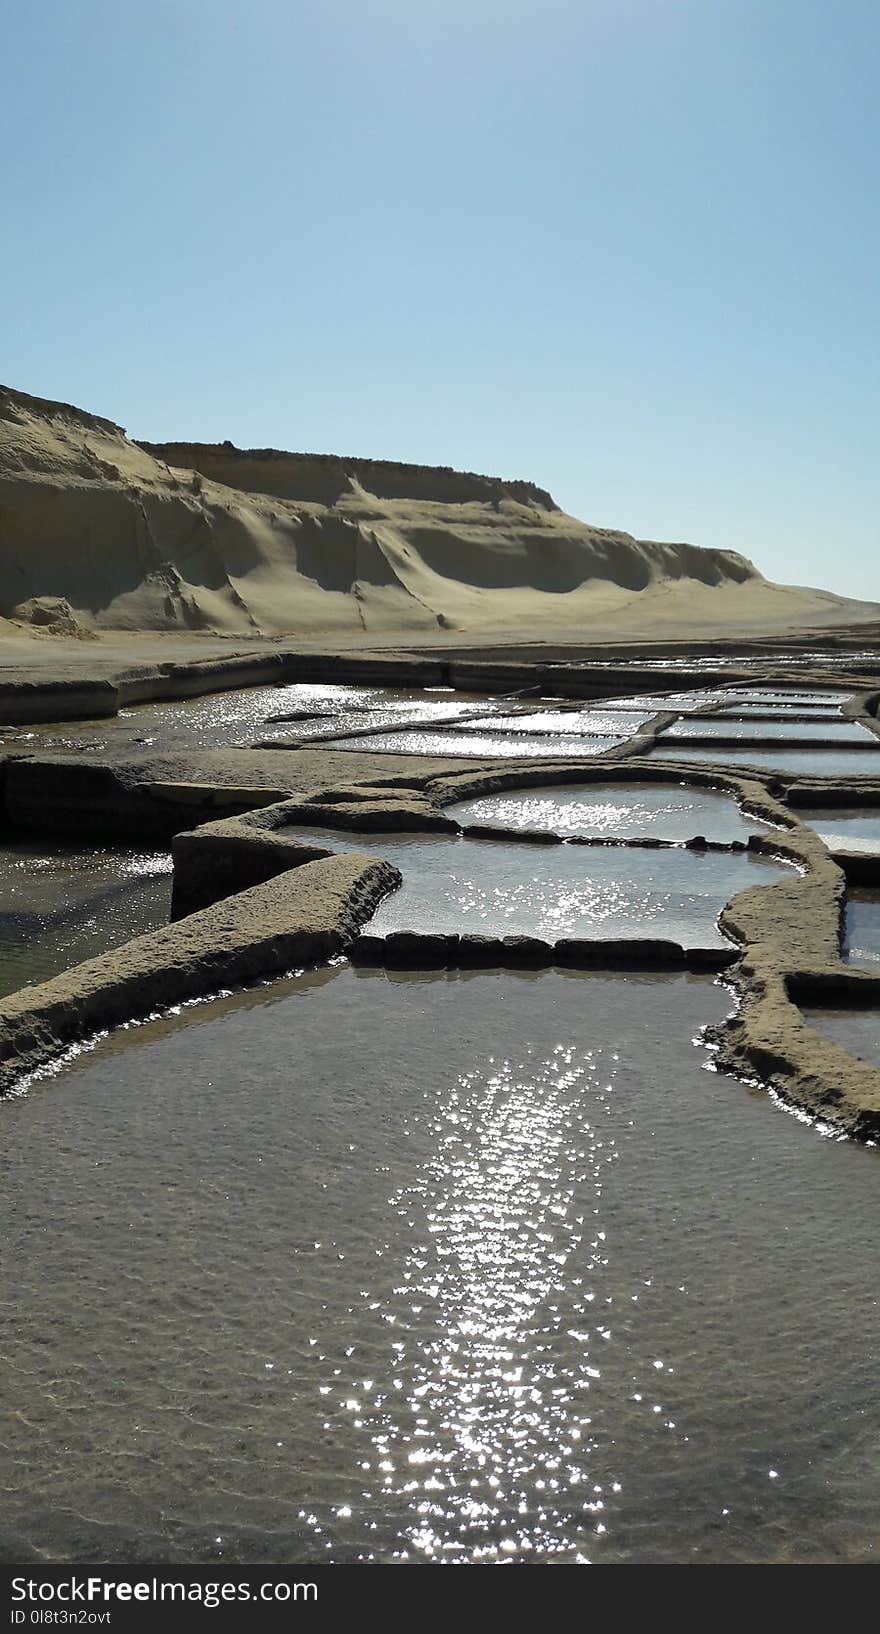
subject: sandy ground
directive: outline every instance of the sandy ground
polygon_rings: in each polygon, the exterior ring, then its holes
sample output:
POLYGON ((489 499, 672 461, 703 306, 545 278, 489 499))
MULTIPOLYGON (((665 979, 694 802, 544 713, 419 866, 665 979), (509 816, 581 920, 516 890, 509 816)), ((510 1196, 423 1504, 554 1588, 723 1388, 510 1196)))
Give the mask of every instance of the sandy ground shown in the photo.
POLYGON ((829 619, 826 623, 781 619, 777 625, 760 616, 761 606, 748 618, 744 597, 742 622, 730 620, 721 627, 710 619, 671 621, 664 627, 643 618, 603 622, 601 631, 564 625, 539 632, 520 629, 461 632, 438 631, 423 633, 407 642, 398 631, 374 633, 366 641, 363 633, 318 631, 296 639, 154 631, 96 632, 91 640, 23 628, 0 619, 0 675, 46 674, 103 677, 141 666, 188 663, 252 654, 263 656, 275 652, 361 654, 378 653, 432 653, 511 661, 584 661, 607 658, 648 658, 668 654, 686 659, 698 652, 725 660, 754 652, 782 658, 789 647, 798 652, 813 645, 824 652, 880 650, 880 609, 863 603, 864 616, 851 620, 829 619))

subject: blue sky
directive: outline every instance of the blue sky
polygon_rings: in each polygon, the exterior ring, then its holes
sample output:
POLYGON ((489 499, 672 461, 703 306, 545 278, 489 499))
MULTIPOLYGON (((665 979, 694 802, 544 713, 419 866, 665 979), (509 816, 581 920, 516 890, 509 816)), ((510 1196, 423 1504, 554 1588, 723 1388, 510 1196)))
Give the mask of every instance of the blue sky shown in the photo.
POLYGON ((190 438, 425 461, 536 479, 575 515, 642 535, 744 550, 771 577, 880 600, 878 416, 878 201, 880 5, 866 0, 292 0, 0 0, 0 114, 4 240, 0 266, 3 382, 108 414, 141 438, 190 438))

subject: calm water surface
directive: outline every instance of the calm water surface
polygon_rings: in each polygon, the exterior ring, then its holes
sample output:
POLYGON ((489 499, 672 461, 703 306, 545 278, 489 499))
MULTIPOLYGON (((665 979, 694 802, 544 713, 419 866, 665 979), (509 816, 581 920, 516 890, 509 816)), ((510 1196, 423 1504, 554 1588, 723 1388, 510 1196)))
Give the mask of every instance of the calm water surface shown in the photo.
POLYGON ((390 860, 404 876, 402 885, 383 899, 367 928, 379 936, 402 930, 448 934, 531 935, 553 941, 562 936, 594 936, 598 938, 664 937, 690 946, 713 947, 729 945, 716 924, 721 910, 737 893, 753 885, 771 885, 790 874, 790 866, 754 854, 568 846, 538 847, 522 842, 398 834, 348 835, 331 829, 294 828, 288 831, 306 842, 333 850, 365 849, 390 860))
POLYGON ((651 751, 652 759, 707 762, 725 766, 753 766, 759 769, 775 770, 808 778, 829 776, 843 778, 880 777, 880 739, 876 749, 865 749, 787 748, 783 745, 771 749, 756 745, 741 747, 712 746, 709 742, 704 746, 660 744, 651 751))
POLYGON ((848 887, 845 920, 845 937, 846 957, 852 962, 877 967, 880 963, 880 892, 852 887, 848 887))
POLYGON ((19 1561, 299 1562, 348 1561, 816 1562, 876 1560, 880 1379, 875 1279, 877 1152, 824 1139, 763 1097, 706 1070, 697 1029, 727 1010, 724 990, 691 978, 501 973, 390 977, 340 968, 125 1035, 1 1110, 0 1216, 13 1317, 5 1343, 2 1556, 19 1561))
POLYGON ((749 833, 766 832, 766 825, 756 818, 745 816, 731 795, 684 785, 628 782, 607 784, 542 786, 528 789, 515 789, 450 805, 444 810, 461 824, 486 823, 513 829, 531 829, 566 835, 628 839, 650 837, 681 841, 700 835, 717 842, 747 841, 749 833))
POLYGON ((0 993, 8 993, 24 985, 42 981, 83 960, 93 957, 168 921, 170 909, 172 863, 169 853, 100 849, 74 849, 44 842, 7 844, 0 848, 0 993))
POLYGON ((492 732, 463 729, 459 731, 406 731, 337 739, 332 746, 336 749, 448 757, 501 758, 582 758, 600 754, 626 741, 625 736, 583 736, 519 732, 492 732))
POLYGON ((372 724, 377 729, 402 719, 439 721, 468 712, 485 713, 491 702, 487 697, 438 689, 403 689, 300 683, 288 686, 266 686, 209 694, 202 697, 146 704, 122 710, 117 717, 107 720, 12 729, 0 740, 12 746, 37 750, 83 746, 97 750, 109 747, 172 749, 247 746, 257 736, 263 739, 301 735, 305 737, 372 724), (285 722, 273 721, 272 716, 292 713, 313 718, 285 722))
POLYGON ((480 716, 466 726, 467 731, 532 732, 580 736, 602 735, 617 736, 631 735, 651 718, 651 714, 643 711, 623 710, 578 709, 569 711, 551 710, 515 714, 499 714, 488 717, 480 716))
POLYGON ((714 719, 688 719, 674 723, 663 731, 662 739, 682 737, 740 737, 758 743, 768 740, 803 739, 834 745, 869 741, 878 742, 872 733, 859 723, 832 719, 826 722, 781 720, 777 721, 755 720, 738 722, 734 718, 722 716, 714 719))
POLYGON ((771 701, 752 703, 729 701, 718 706, 717 714, 725 719, 747 719, 751 717, 783 719, 795 719, 796 724, 805 721, 832 722, 840 719, 840 706, 835 704, 817 703, 780 705, 771 701))
POLYGON ((811 1025, 854 1055, 880 1068, 880 1013, 876 1010, 849 1010, 804 1006, 804 1014, 811 1025))
POLYGON ((748 686, 743 688, 731 687, 727 692, 727 701, 739 701, 749 704, 784 706, 829 707, 838 706, 852 696, 851 691, 838 690, 769 688, 748 686))
POLYGON ((846 807, 836 808, 825 806, 818 808, 797 808, 797 816, 816 831, 827 843, 838 839, 842 840, 874 842, 880 849, 880 809, 846 807))

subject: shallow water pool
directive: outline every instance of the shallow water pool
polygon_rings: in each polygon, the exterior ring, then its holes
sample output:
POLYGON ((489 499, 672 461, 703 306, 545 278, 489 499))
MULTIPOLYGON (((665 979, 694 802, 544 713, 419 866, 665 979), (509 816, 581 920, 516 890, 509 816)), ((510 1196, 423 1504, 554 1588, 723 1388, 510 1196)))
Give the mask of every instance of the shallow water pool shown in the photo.
POLYGON ((797 808, 796 815, 806 824, 811 827, 829 844, 839 839, 843 844, 854 841, 874 842, 880 850, 880 809, 823 806, 818 808, 797 808))
POLYGON ((880 1010, 826 1008, 815 1006, 803 1006, 803 1013, 809 1024, 852 1054, 874 1066, 880 1068, 880 1010))
POLYGON ((880 965, 880 892, 848 886, 846 903, 844 940, 847 960, 856 964, 876 967, 880 965))
POLYGON ((43 843, 6 843, 0 850, 0 993, 8 993, 22 986, 41 982, 81 961, 94 957, 168 921, 170 909, 172 862, 169 853, 105 849, 80 850, 43 843))
POLYGON ((368 927, 370 934, 384 935, 401 930, 440 934, 529 935, 552 941, 569 935, 601 939, 654 937, 674 940, 687 947, 728 946, 717 927, 718 915, 734 895, 753 885, 771 885, 791 872, 785 864, 750 853, 694 852, 682 849, 628 849, 623 847, 537 846, 521 842, 454 838, 442 835, 371 834, 345 835, 329 829, 294 828, 289 833, 311 844, 337 850, 363 849, 390 860, 404 875, 401 887, 383 899, 368 927))
POLYGON ((880 739, 876 749, 788 748, 783 745, 769 749, 758 745, 745 747, 712 746, 709 742, 704 746, 660 744, 651 749, 651 759, 659 761, 667 760, 690 761, 734 767, 751 766, 810 779, 816 777, 836 777, 841 778, 880 777, 880 739))
POLYGON ((498 793, 450 805, 444 811, 461 824, 486 823, 503 827, 546 831, 559 834, 627 839, 650 837, 682 841, 701 835, 716 842, 746 841, 750 833, 767 831, 765 823, 743 814, 732 796, 715 791, 673 784, 610 783, 605 784, 542 786, 498 793))
POLYGON ((642 711, 580 709, 571 711, 549 710, 511 715, 500 714, 477 718, 467 724, 466 730, 517 733, 531 732, 582 736, 599 735, 624 736, 633 734, 651 718, 651 714, 642 711))
POLYGON ((494 973, 389 977, 342 967, 116 1038, 60 1077, 3 1106, 0 1223, 16 1296, 0 1389, 5 1410, 1 1557, 22 1562, 319 1562, 861 1562, 877 1558, 878 1300, 870 1276, 876 1241, 877 1152, 824 1139, 762 1097, 707 1071, 694 1035, 729 1006, 723 989, 693 978, 494 973))
POLYGON ((727 689, 726 696, 728 701, 778 706, 834 707, 840 705, 853 695, 851 691, 800 688, 796 689, 749 686, 740 690, 733 687, 727 689))
POLYGON ((333 740, 334 749, 444 757, 492 759, 497 758, 583 758, 602 753, 627 741, 624 736, 579 737, 520 732, 482 732, 468 729, 459 731, 404 731, 333 740))
POLYGON ((814 742, 835 745, 853 743, 879 743, 874 734, 857 722, 832 719, 827 721, 755 720, 739 722, 729 717, 720 717, 713 719, 700 718, 684 720, 674 723, 663 731, 661 739, 706 737, 743 738, 759 743, 769 740, 808 739, 814 742))
POLYGON ((438 721, 469 712, 485 713, 491 701, 484 696, 414 689, 299 683, 291 685, 247 688, 173 701, 143 704, 120 711, 119 716, 107 720, 11 728, 2 741, 39 750, 77 746, 169 749, 247 746, 257 735, 261 738, 308 737, 370 723, 377 729, 401 719, 438 721), (270 718, 279 713, 313 717, 280 723, 270 718))
POLYGON ((644 695, 603 699, 599 707, 613 711, 620 709, 637 711, 646 713, 648 717, 656 713, 691 710, 712 707, 721 695, 713 690, 664 694, 644 695))
POLYGON ((765 718, 771 717, 775 719, 792 718, 798 723, 810 720, 821 722, 833 722, 841 718, 839 705, 819 704, 775 704, 771 700, 752 704, 744 702, 727 702, 718 706, 717 713, 727 719, 748 718, 752 717, 765 718))

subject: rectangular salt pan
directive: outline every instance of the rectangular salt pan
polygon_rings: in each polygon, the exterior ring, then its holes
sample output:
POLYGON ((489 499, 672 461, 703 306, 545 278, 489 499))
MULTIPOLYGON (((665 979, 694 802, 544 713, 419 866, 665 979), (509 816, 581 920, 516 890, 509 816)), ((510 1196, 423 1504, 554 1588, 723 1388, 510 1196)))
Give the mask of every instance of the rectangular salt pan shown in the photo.
POLYGON ((443 729, 448 721, 456 721, 470 713, 485 712, 485 702, 480 703, 438 704, 393 703, 382 707, 343 711, 336 714, 323 714, 307 720, 270 720, 261 731, 261 741, 279 738, 308 742, 352 735, 410 728, 416 730, 443 729))
POLYGON ((334 749, 379 753, 406 754, 432 757, 511 758, 579 758, 595 756, 626 741, 616 737, 575 738, 517 733, 438 732, 413 731, 379 734, 333 740, 334 749))
POLYGON ((731 898, 751 885, 772 883, 789 871, 785 864, 748 853, 699 853, 682 849, 636 850, 613 847, 560 846, 544 849, 521 843, 420 835, 343 834, 326 829, 289 828, 289 837, 337 851, 365 849, 392 862, 403 875, 403 886, 382 901, 368 929, 379 936, 402 930, 437 934, 530 935, 551 941, 568 936, 594 937, 601 940, 658 937, 690 946, 728 946, 717 927, 718 914, 731 898))
POLYGON ((610 711, 635 710, 644 713, 649 717, 659 713, 683 712, 713 707, 721 695, 710 691, 695 691, 665 695, 637 695, 601 700, 601 709, 610 711))
POLYGON ((83 743, 95 746, 128 744, 149 746, 155 750, 180 746, 201 748, 248 745, 258 735, 262 738, 285 736, 311 737, 330 732, 352 730, 371 721, 377 730, 402 718, 417 724, 424 719, 441 721, 461 715, 486 712, 492 700, 466 693, 434 694, 427 689, 402 689, 349 685, 297 683, 287 687, 261 686, 166 702, 144 704, 121 710, 118 717, 96 722, 54 723, 9 734, 48 748, 83 743), (269 720, 272 715, 313 712, 314 719, 283 723, 269 720))
POLYGON ((470 732, 490 730, 496 732, 554 734, 587 736, 594 735, 620 736, 634 732, 651 718, 650 714, 634 711, 601 711, 597 710, 549 711, 502 715, 481 716, 468 723, 465 729, 470 732))
POLYGON ((716 737, 741 738, 759 742, 763 740, 786 739, 806 740, 833 745, 852 743, 867 744, 880 743, 869 730, 857 722, 836 720, 799 722, 793 720, 737 722, 734 718, 720 717, 713 719, 689 719, 676 722, 662 732, 660 741, 677 738, 716 737))
POLYGON ((766 826, 756 818, 744 815, 730 794, 676 784, 632 783, 546 786, 511 790, 453 804, 445 809, 461 825, 485 823, 505 828, 552 832, 560 835, 628 839, 653 837, 680 842, 700 835, 717 842, 747 841, 749 834, 766 830, 766 826))
POLYGON ((844 933, 845 957, 851 963, 870 966, 876 970, 880 967, 880 893, 850 888, 847 894, 844 933))
POLYGON ((781 687, 773 688, 750 687, 739 691, 730 688, 726 694, 727 701, 754 704, 766 702, 773 706, 802 705, 832 706, 841 704, 852 696, 852 692, 804 689, 790 690, 781 687))
POLYGON ((809 779, 820 777, 834 777, 846 779, 867 777, 880 778, 880 755, 872 750, 842 750, 779 747, 771 750, 756 746, 745 748, 719 746, 714 748, 708 743, 703 747, 668 744, 653 748, 650 758, 659 763, 673 760, 720 766, 753 767, 759 770, 776 771, 809 779))
POLYGON ((880 1069, 880 1011, 824 1009, 805 1006, 803 1012, 806 1021, 819 1032, 856 1057, 880 1069))
POLYGON ((736 703, 719 705, 712 718, 738 720, 754 717, 781 720, 832 722, 841 718, 840 705, 786 704, 778 706, 768 701, 763 703, 736 703))
POLYGON ((880 809, 870 809, 846 807, 819 807, 815 808, 797 808, 797 814, 801 821, 814 829, 827 844, 834 848, 834 841, 843 845, 853 843, 875 847, 880 852, 880 809))

